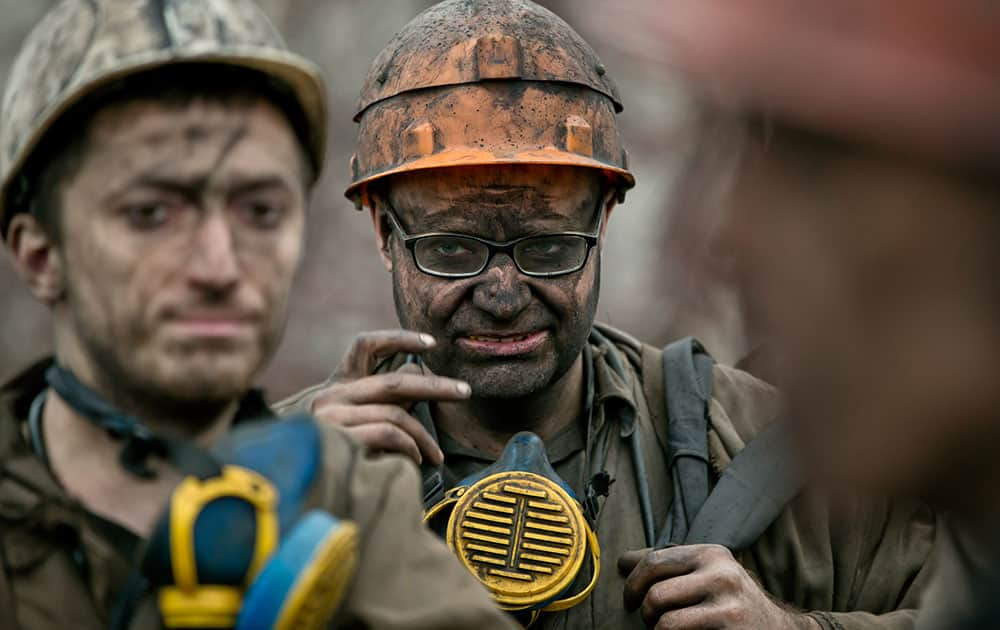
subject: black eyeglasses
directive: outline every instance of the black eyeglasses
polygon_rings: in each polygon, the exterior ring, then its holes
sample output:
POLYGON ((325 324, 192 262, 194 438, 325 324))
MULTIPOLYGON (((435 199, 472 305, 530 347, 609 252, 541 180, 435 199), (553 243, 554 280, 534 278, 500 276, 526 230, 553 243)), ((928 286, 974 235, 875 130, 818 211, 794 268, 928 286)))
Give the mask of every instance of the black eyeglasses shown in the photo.
POLYGON ((510 257, 520 272, 527 276, 540 277, 553 277, 573 273, 583 268, 587 261, 591 248, 598 243, 604 215, 598 206, 598 225, 595 233, 566 232, 532 235, 505 242, 498 242, 464 234, 437 232, 409 235, 403 230, 393 208, 386 201, 386 213, 394 229, 399 233, 403 244, 411 253, 418 269, 426 274, 447 278, 463 278, 475 276, 484 271, 496 253, 505 253, 510 257))

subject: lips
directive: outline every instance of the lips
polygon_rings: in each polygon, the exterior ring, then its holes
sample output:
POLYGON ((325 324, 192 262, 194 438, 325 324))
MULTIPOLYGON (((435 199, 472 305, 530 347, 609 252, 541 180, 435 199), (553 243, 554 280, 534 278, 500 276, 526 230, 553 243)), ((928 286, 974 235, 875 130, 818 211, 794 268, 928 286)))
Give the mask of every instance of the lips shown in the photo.
POLYGON ((221 340, 247 336, 252 334, 257 320, 255 313, 244 310, 222 310, 200 309, 202 310, 180 311, 171 313, 164 322, 169 331, 184 338, 221 340))
POLYGON ((528 333, 530 334, 507 336, 497 336, 475 335, 469 335, 465 338, 475 341, 478 341, 494 343, 511 343, 525 340, 537 333, 528 333))
POLYGON ((457 344, 466 350, 476 354, 498 357, 510 357, 528 354, 536 350, 545 343, 549 334, 546 330, 528 333, 500 335, 479 333, 466 335, 458 337, 457 344))

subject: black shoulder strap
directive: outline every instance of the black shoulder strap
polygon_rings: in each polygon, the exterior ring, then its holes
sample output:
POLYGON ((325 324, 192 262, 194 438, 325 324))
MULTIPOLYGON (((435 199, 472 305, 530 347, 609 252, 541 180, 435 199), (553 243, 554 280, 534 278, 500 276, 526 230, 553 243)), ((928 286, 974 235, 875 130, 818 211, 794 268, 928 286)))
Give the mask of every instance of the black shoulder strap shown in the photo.
POLYGON ((663 351, 664 385, 668 418, 668 464, 671 471, 674 496, 665 525, 657 540, 657 545, 710 543, 723 545, 735 551, 749 547, 759 538, 803 485, 803 474, 796 459, 783 422, 774 422, 752 440, 738 453, 709 495, 709 462, 707 438, 712 390, 714 361, 695 339, 687 338, 669 344, 663 351))
POLYGON ((723 545, 734 551, 749 548, 774 521, 786 505, 802 488, 804 476, 783 422, 772 423, 747 444, 724 471, 721 478, 691 524, 685 544, 711 543, 723 545))
POLYGON ((698 341, 689 337, 667 344, 662 353, 664 388, 668 418, 667 463, 671 474, 673 489, 673 499, 666 523, 657 540, 657 546, 682 543, 686 540, 689 526, 705 501, 709 490, 709 461, 707 440, 709 409, 712 393, 712 368, 715 362, 698 341))

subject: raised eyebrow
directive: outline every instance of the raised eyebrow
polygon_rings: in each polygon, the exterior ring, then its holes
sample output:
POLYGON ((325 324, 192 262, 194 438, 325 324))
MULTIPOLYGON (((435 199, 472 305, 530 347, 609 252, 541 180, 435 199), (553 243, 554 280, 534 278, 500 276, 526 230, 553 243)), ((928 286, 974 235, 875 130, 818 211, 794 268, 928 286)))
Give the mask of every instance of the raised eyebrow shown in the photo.
MULTIPOLYGON (((445 231, 452 232, 479 227, 479 222, 467 216, 475 212, 465 209, 449 208, 442 210, 423 214, 418 222, 426 224, 434 224, 437 217, 455 218, 460 219, 446 229, 440 228, 435 225, 424 231, 445 231)), ((540 221, 549 221, 562 224, 572 220, 572 218, 560 213, 549 211, 533 210, 526 212, 515 212, 517 220, 529 219, 540 221)), ((406 221, 405 216, 399 216, 401 213, 397 212, 401 221, 406 221)))
MULTIPOLYGON (((476 214, 476 205, 463 205, 461 206, 450 206, 440 210, 429 212, 425 211, 421 213, 426 218, 431 219, 440 215, 459 216, 465 217, 476 214)), ((537 208, 526 210, 511 210, 512 213, 524 215, 524 218, 540 219, 545 220, 565 220, 569 218, 564 214, 550 210, 537 208)), ((588 213, 592 204, 588 203, 586 206, 588 213)), ((410 214, 408 208, 400 214, 410 214)), ((483 204, 493 208, 493 204, 483 204)), ((394 209, 400 210, 394 206, 394 209)))
POLYGON ((234 178, 227 187, 231 194, 244 194, 274 189, 291 190, 291 185, 285 178, 274 175, 268 176, 254 177, 246 177, 234 178))
MULTIPOLYGON (((196 198, 202 195, 211 185, 209 178, 201 175, 189 178, 164 176, 151 174, 142 174, 132 179, 122 187, 121 192, 137 187, 143 187, 163 190, 181 195, 187 198, 196 198)), ((271 175, 257 177, 253 176, 241 176, 232 178, 227 182, 223 182, 223 188, 227 190, 229 194, 245 194, 268 189, 281 189, 288 190, 292 187, 283 177, 271 175)))
POLYGON ((191 198, 198 196, 208 185, 208 177, 200 176, 187 178, 177 177, 170 177, 146 173, 139 175, 127 181, 115 194, 121 194, 133 188, 149 188, 167 191, 191 198))

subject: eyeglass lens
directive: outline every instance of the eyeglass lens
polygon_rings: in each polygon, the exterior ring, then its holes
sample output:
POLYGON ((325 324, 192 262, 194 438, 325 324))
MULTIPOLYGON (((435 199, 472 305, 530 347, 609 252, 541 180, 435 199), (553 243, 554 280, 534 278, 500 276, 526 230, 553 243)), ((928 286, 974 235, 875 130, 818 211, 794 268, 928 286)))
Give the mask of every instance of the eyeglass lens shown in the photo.
MULTIPOLYGON (((447 274, 476 274, 485 267, 490 255, 490 247, 486 244, 473 239, 452 235, 422 237, 414 245, 414 253, 417 266, 428 272, 447 274)), ((525 273, 550 274, 577 270, 585 262, 588 246, 585 238, 574 235, 542 235, 519 241, 513 248, 513 257, 517 266, 525 273)))

